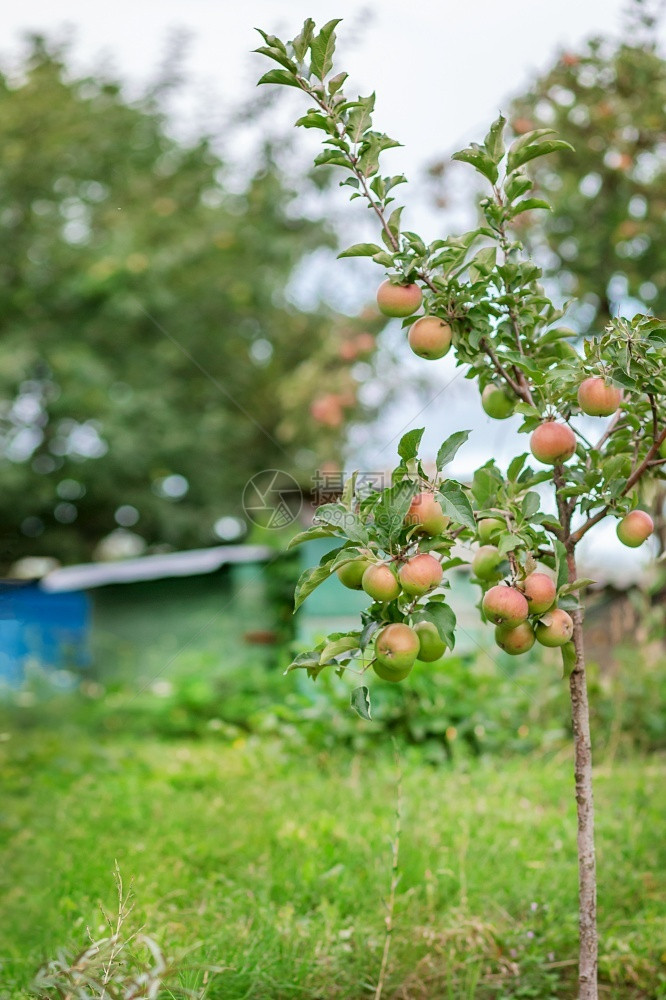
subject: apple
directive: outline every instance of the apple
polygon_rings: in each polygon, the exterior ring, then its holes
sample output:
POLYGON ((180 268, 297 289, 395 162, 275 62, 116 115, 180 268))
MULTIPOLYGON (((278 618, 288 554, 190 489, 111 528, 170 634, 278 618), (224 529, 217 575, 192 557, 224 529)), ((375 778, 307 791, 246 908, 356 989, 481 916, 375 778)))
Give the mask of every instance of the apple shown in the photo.
POLYGON ((620 541, 625 545, 632 548, 640 546, 652 533, 654 529, 654 522, 650 515, 646 512, 639 509, 635 509, 630 512, 623 518, 619 522, 617 526, 617 535, 620 541))
POLYGON ((314 420, 326 426, 336 428, 342 425, 344 417, 341 401, 339 396, 335 394, 327 394, 313 400, 310 406, 310 413, 314 420))
POLYGON ((585 414, 593 416, 609 416, 617 411, 622 400, 622 390, 610 385, 601 377, 589 377, 582 382, 578 389, 578 402, 581 409, 585 414))
POLYGON ((552 579, 544 573, 538 572, 532 572, 526 576, 520 587, 528 601, 530 615, 535 614, 541 614, 549 610, 555 601, 557 590, 556 586, 552 579))
POLYGON ((395 573, 391 567, 385 563, 377 563, 371 565, 364 571, 362 579, 362 589, 376 601, 385 602, 393 600, 400 595, 400 586, 395 573))
POLYGON ((373 564, 367 559, 355 559, 339 567, 337 571, 338 578, 343 585, 349 589, 358 590, 362 589, 362 580, 365 570, 373 564))
POLYGON ((357 335, 353 342, 359 355, 366 355, 372 353, 375 347, 375 338, 371 333, 365 332, 357 335))
POLYGON ((498 568, 502 562, 503 558, 496 547, 492 545, 484 545, 479 548, 474 555, 471 565, 473 572, 477 578, 484 581, 497 580, 503 575, 501 571, 498 572, 498 568))
POLYGON ((433 556, 427 553, 422 553, 412 557, 400 567, 398 574, 403 590, 408 594, 415 596, 422 596, 435 587, 441 582, 443 574, 440 562, 433 556))
POLYGON ((535 627, 536 638, 539 643, 547 647, 557 647, 565 645, 572 637, 574 625, 573 621, 569 614, 562 609, 555 608, 545 614, 535 627))
POLYGON ((493 517, 481 519, 477 525, 477 532, 480 543, 485 544, 493 541, 500 532, 506 528, 506 523, 499 519, 493 517))
POLYGON ((416 355, 427 360, 435 360, 444 357, 448 352, 451 346, 452 336, 452 330, 448 323, 434 316, 424 316, 416 321, 410 328, 408 336, 409 346, 416 355))
POLYGON ((398 683, 405 679, 411 671, 412 667, 411 665, 401 669, 397 669, 375 660, 372 665, 374 671, 377 676, 386 681, 393 683, 398 683))
POLYGON ((666 458, 666 439, 664 439, 660 444, 658 453, 661 458, 666 458))
POLYGON ((406 524, 417 527, 423 532, 431 536, 441 534, 449 523, 449 518, 443 514, 442 509, 434 494, 429 492, 422 492, 415 495, 412 500, 405 519, 406 524))
MULTIPOLYGON (((377 664, 388 672, 394 672, 398 674, 409 671, 415 662, 420 646, 419 638, 415 630, 403 623, 394 623, 386 626, 379 632, 375 641, 375 656, 377 664)), ((399 680, 403 677, 385 678, 399 680)))
POLYGON ((444 654, 446 650, 446 645, 442 640, 436 627, 432 622, 423 621, 418 623, 413 626, 414 630, 417 634, 420 644, 417 659, 423 662, 432 662, 441 658, 444 654))
POLYGON ((495 629, 495 638, 497 645, 507 653, 513 656, 522 654, 530 650, 535 642, 535 636, 533 627, 528 621, 524 621, 514 627, 510 627, 506 625, 498 625, 495 629))
POLYGON ((420 307, 422 300, 422 294, 420 289, 416 284, 398 285, 386 280, 379 287, 377 294, 377 302, 380 312, 389 317, 407 317, 411 315, 420 307))
POLYGON ((575 453, 577 444, 576 436, 573 431, 568 425, 549 419, 537 427, 533 432, 530 439, 530 446, 532 453, 537 460, 546 465, 557 465, 566 461, 575 453))
POLYGON ((529 609, 528 603, 525 597, 520 591, 513 587, 501 585, 496 585, 488 590, 484 596, 482 603, 482 608, 488 620, 497 625, 505 625, 511 628, 516 627, 528 617, 529 609))
POLYGON ((483 390, 481 398, 482 406, 487 415, 495 419, 505 419, 512 415, 514 411, 514 401, 511 395, 501 387, 495 384, 491 384, 486 386, 483 390))

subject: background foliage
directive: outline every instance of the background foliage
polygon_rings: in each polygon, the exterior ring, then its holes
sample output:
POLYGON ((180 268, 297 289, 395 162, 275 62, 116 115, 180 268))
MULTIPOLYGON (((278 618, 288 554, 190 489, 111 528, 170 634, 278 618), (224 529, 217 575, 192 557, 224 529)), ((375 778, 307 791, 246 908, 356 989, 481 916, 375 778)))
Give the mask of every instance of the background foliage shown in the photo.
POLYGON ((21 66, 0 76, 0 454, 5 459, 0 510, 3 528, 1 561, 7 565, 24 554, 48 554, 66 561, 89 559, 98 542, 121 523, 148 542, 184 547, 216 542, 212 526, 219 516, 239 514, 243 485, 253 473, 279 464, 308 488, 316 465, 340 463, 345 422, 364 417, 357 403, 353 363, 371 354, 379 321, 337 317, 325 309, 298 311, 289 299, 289 279, 311 251, 331 244, 332 236, 321 219, 306 217, 297 204, 293 181, 285 178, 267 147, 240 189, 231 191, 217 145, 207 138, 189 144, 173 138, 155 91, 129 102, 117 81, 103 77, 79 79, 68 68, 68 51, 35 37, 21 66))

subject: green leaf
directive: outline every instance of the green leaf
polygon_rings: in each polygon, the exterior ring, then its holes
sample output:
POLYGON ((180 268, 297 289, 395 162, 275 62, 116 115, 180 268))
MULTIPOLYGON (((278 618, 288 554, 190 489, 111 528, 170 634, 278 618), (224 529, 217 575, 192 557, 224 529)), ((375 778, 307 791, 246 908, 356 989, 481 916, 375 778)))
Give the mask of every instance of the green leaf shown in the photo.
POLYGON ((388 541, 401 528, 410 505, 412 498, 417 490, 417 484, 409 480, 404 480, 381 492, 378 502, 373 506, 374 523, 388 541))
POLYGON ((360 686, 352 691, 351 696, 351 707, 361 718, 367 721, 372 721, 371 716, 371 706, 369 690, 366 686, 360 686))
POLYGON ((364 177, 371 177, 376 173, 379 167, 379 159, 380 155, 384 150, 400 146, 400 143, 384 134, 374 132, 367 133, 363 142, 359 148, 359 156, 357 167, 362 173, 364 177))
POLYGON ((473 144, 469 147, 453 154, 452 159, 468 163, 489 180, 494 185, 498 178, 498 168, 485 151, 480 148, 477 144, 473 144))
POLYGON ((453 650, 455 646, 455 639, 456 617, 452 609, 446 604, 441 602, 429 601, 423 608, 419 609, 418 616, 414 616, 422 620, 428 621, 435 625, 442 640, 449 649, 453 650))
POLYGON ((509 465, 507 472, 507 479, 511 482, 516 482, 523 468, 528 457, 528 453, 523 454, 515 457, 509 465))
POLYGON ((319 662, 320 652, 316 650, 298 654, 284 672, 285 675, 296 669, 306 669, 308 676, 315 681, 324 668, 319 662))
POLYGON ((438 494, 444 514, 448 516, 455 522, 476 530, 476 525, 472 508, 469 500, 458 483, 450 481, 442 485, 438 494))
POLYGON ((322 82, 332 68, 336 40, 335 29, 342 19, 338 18, 332 20, 325 24, 318 35, 312 39, 310 44, 311 62, 311 70, 322 82))
POLYGON ((329 80, 328 85, 328 91, 330 95, 332 95, 338 92, 344 84, 348 76, 347 72, 341 72, 329 80))
POLYGON ((539 494, 533 491, 529 491, 524 497, 522 503, 522 512, 524 519, 529 520, 539 510, 540 504, 540 499, 539 494))
POLYGON ((393 264, 393 256, 385 251, 381 251, 372 257, 375 262, 385 267, 391 267, 393 264))
POLYGON ((564 544, 558 540, 554 540, 553 545, 555 555, 557 578, 556 584, 558 591, 567 584, 568 577, 568 570, 566 558, 566 550, 564 544))
POLYGON ((301 575, 296 585, 294 597, 294 611, 298 610, 306 598, 323 582, 329 577, 332 571, 332 561, 312 568, 306 569, 301 575))
POLYGON ((503 139, 503 135, 506 124, 506 120, 501 113, 497 120, 492 124, 484 141, 484 146, 493 163, 499 164, 505 152, 505 147, 503 139))
POLYGON ((349 168, 350 166, 349 161, 344 154, 344 153, 339 150, 333 149, 326 149, 315 157, 314 162, 315 166, 322 165, 336 165, 349 168))
POLYGON ((355 145, 362 141, 364 135, 371 128, 372 122, 371 114, 374 109, 375 101, 375 94, 373 93, 367 97, 358 99, 349 113, 345 128, 346 135, 351 142, 355 145))
POLYGON ((507 160, 507 171, 510 173, 533 159, 555 152, 563 150, 574 151, 574 148, 568 143, 562 140, 545 140, 534 144, 525 146, 516 151, 514 145, 509 152, 507 160))
POLYGON ((287 55, 284 51, 270 46, 263 46, 254 50, 254 52, 267 56, 277 62, 288 70, 292 74, 296 72, 296 67, 292 60, 287 55))
POLYGON ((469 430, 456 432, 447 438, 440 447, 436 459, 436 466, 438 471, 441 471, 448 463, 452 461, 459 449, 468 439, 470 432, 469 430))
POLYGON ((316 128, 328 132, 329 130, 329 124, 327 118, 318 112, 311 109, 303 116, 295 121, 295 126, 307 128, 316 128))
POLYGON ((344 653, 359 649, 360 633, 350 634, 346 635, 328 642, 324 647, 320 656, 320 664, 323 665, 344 653))
POLYGON ((543 199, 535 198, 528 198, 518 202, 511 209, 507 215, 507 219, 512 219, 518 215, 526 211, 530 211, 540 209, 552 211, 551 205, 543 199))
POLYGON ((398 446, 398 454, 403 461, 407 462, 417 457, 420 443, 424 432, 424 428, 419 429, 413 429, 409 431, 402 437, 398 446))
POLYGON ((285 69, 273 69, 262 76, 258 81, 257 86, 264 84, 272 84, 290 86, 295 87, 300 90, 301 88, 294 75, 285 69))
POLYGON ((474 474, 472 485, 472 493, 480 509, 483 509, 494 506, 498 491, 502 484, 502 479, 500 473, 493 465, 486 465, 477 470, 474 474))
POLYGON ((565 679, 569 678, 575 667, 576 663, 576 650, 573 642, 569 641, 565 645, 561 647, 563 663, 563 678, 565 679))
POLYGON ((387 227, 396 239, 400 234, 400 224, 401 216, 403 209, 399 207, 394 209, 387 221, 387 227))
POLYGON ((612 374, 612 380, 625 388, 635 389, 637 385, 636 380, 630 376, 620 368, 616 368, 612 374))
POLYGON ((507 532, 501 536, 498 546, 498 550, 500 555, 504 556, 513 551, 517 548, 524 544, 522 540, 519 536, 511 534, 507 532))
POLYGON ((367 544, 369 540, 367 530, 357 514, 353 513, 343 503, 333 503, 320 506, 315 513, 315 518, 319 525, 323 524, 328 526, 352 541, 367 544))
POLYGON ((476 280, 478 275, 485 276, 489 275, 495 267, 497 258, 497 251, 495 246, 481 248, 471 259, 468 263, 472 280, 476 280))
POLYGON ((295 535, 289 542, 287 546, 287 550, 292 549, 306 541, 328 537, 335 537, 335 533, 330 527, 323 526, 313 526, 295 535))
POLYGON ((582 589, 596 582, 595 580, 588 578, 580 578, 558 589, 558 598, 582 589))
POLYGON ((303 62, 306 56, 312 39, 314 34, 315 27, 315 23, 312 18, 308 18, 304 23, 302 30, 294 39, 291 44, 296 58, 300 64, 303 62))
POLYGON ((352 509, 351 508, 355 492, 358 475, 358 471, 354 471, 350 477, 345 481, 339 502, 348 510, 352 509))
POLYGON ((359 639, 359 648, 363 651, 367 646, 375 632, 379 630, 381 626, 380 622, 373 619, 371 619, 362 629, 359 639))
POLYGON ((338 259, 349 257, 371 257, 378 253, 382 252, 380 247, 371 243, 359 243, 353 245, 347 249, 338 254, 338 259))

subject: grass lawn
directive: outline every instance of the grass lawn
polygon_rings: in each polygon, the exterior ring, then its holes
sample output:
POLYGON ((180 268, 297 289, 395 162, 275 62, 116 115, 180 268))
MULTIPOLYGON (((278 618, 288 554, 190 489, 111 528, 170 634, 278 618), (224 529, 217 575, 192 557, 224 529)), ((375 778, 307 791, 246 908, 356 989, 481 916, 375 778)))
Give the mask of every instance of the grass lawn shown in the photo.
MULTIPOLYGON (((162 742, 124 738, 96 743, 78 733, 5 734, 2 752, 1 860, 0 997, 20 997, 39 963, 65 945, 84 946, 87 929, 100 925, 99 903, 114 908, 113 866, 116 858, 126 881, 133 880, 137 908, 132 918, 182 962, 181 985, 199 986, 202 965, 225 967, 207 980, 207 998, 360 998, 373 995, 384 941, 384 901, 389 887, 396 792, 395 768, 389 747, 382 756, 287 751, 276 741, 162 742)), ((570 758, 498 760, 438 770, 422 763, 414 751, 404 751, 403 826, 393 944, 384 998, 573 998, 576 934, 575 820, 570 758)), ((666 762, 651 757, 597 769, 603 998, 666 998, 666 843, 664 838, 666 762)))

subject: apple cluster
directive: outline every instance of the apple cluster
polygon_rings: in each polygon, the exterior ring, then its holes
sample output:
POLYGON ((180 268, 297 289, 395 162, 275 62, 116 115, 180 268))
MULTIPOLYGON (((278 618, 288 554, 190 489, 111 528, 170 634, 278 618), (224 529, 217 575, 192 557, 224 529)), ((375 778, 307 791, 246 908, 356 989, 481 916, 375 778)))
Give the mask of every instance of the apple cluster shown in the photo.
MULTIPOLYGON (((548 418, 533 430, 530 440, 530 449, 534 457, 544 465, 555 466, 565 463, 575 455, 578 444, 575 432, 568 423, 548 418)), ((453 332, 450 323, 434 315, 423 315, 410 326, 408 337, 409 346, 416 355, 427 360, 435 360, 446 356, 452 344, 453 332)), ((589 416, 608 417, 616 413, 622 403, 623 391, 600 376, 590 376, 583 380, 578 387, 577 398, 581 412, 589 416)), ((423 297, 420 287, 414 283, 400 284, 387 279, 379 287, 377 294, 378 308, 385 316, 404 319, 412 316, 421 306, 423 297)), ((654 528, 652 519, 644 510, 633 510, 618 523, 617 534, 621 542, 630 547, 638 547, 649 537, 654 528)), ((492 381, 483 388, 481 396, 482 406, 487 415, 494 419, 504 420, 514 414, 517 400, 504 386, 492 381)), ((666 441, 661 448, 661 457, 666 457, 666 441)))
POLYGON ((485 617, 495 625, 495 638, 497 645, 510 655, 518 655, 528 652, 537 640, 542 645, 550 647, 563 646, 572 639, 574 621, 566 611, 556 606, 557 586, 547 573, 535 570, 528 573, 518 582, 501 584, 505 562, 497 547, 493 543, 505 528, 504 522, 496 518, 483 518, 478 523, 477 533, 480 544, 472 560, 472 572, 481 585, 488 588, 483 597, 482 606, 485 617))
MULTIPOLYGON (((381 559, 368 550, 367 557, 355 559, 342 565, 336 572, 342 584, 351 589, 361 589, 380 605, 385 605, 400 598, 406 599, 405 614, 416 612, 419 600, 434 591, 442 582, 443 570, 440 558, 432 552, 421 551, 417 549, 408 554, 381 559)), ((417 620, 412 625, 402 621, 388 623, 375 635, 373 669, 381 679, 396 683, 407 677, 417 659, 423 662, 432 662, 441 658, 447 649, 434 622, 417 620)), ((418 546, 418 539, 439 536, 447 529, 449 522, 433 492, 421 491, 413 497, 404 519, 404 525, 418 546)))

